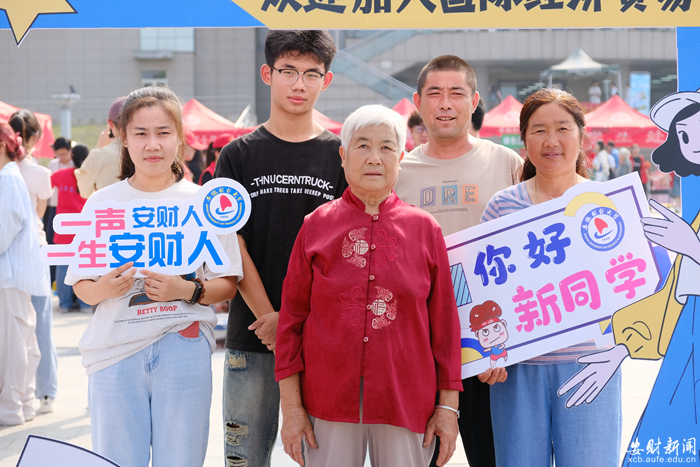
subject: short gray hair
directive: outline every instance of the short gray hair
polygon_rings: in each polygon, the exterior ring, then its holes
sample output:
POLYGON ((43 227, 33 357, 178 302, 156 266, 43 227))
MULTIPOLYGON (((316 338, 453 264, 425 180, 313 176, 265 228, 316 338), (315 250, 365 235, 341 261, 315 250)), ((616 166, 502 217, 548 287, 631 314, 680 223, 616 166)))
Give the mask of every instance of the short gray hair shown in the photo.
POLYGON ((407 127, 403 117, 393 110, 383 105, 373 104, 360 107, 347 117, 342 127, 340 135, 342 146, 347 151, 353 136, 355 132, 361 129, 372 126, 386 125, 396 133, 399 153, 403 152, 405 146, 407 127))

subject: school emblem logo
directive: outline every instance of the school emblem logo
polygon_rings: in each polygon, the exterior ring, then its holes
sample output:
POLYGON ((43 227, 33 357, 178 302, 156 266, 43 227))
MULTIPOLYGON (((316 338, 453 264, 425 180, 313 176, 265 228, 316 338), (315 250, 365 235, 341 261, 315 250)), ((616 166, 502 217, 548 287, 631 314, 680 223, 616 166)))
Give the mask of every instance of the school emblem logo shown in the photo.
POLYGON ((611 250, 621 242, 624 237, 625 231, 624 223, 622 218, 614 209, 603 207, 593 209, 587 213, 582 222, 581 227, 581 232, 584 242, 591 248, 597 251, 604 251, 611 250))
POLYGON ((229 228, 241 221, 246 213, 246 204, 244 198, 239 191, 230 186, 220 186, 210 190, 203 199, 203 212, 208 222, 217 227, 224 228, 229 228))

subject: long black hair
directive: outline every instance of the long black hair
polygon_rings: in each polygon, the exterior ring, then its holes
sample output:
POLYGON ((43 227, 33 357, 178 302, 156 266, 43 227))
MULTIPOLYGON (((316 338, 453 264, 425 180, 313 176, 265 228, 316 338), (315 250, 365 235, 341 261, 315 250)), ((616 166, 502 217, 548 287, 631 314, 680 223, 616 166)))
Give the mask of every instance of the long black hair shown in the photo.
POLYGON ((20 134, 23 146, 26 148, 31 138, 38 134, 40 138, 42 133, 41 126, 34 113, 26 109, 20 109, 12 114, 8 122, 15 132, 20 134))
POLYGON ((77 143, 76 145, 72 147, 71 152, 71 157, 73 162, 76 169, 81 168, 82 164, 87 157, 89 153, 89 148, 85 144, 81 143, 77 143))
MULTIPOLYGON (((700 113, 700 103, 694 103, 681 110, 674 118, 669 128, 667 139, 664 143, 653 151, 651 157, 652 161, 658 165, 660 170, 665 173, 670 173, 675 172, 682 177, 690 175, 700 176, 700 164, 696 164, 687 160, 682 153, 676 127, 677 122, 683 120, 700 113)), ((696 138, 700 135, 692 135, 696 138)))

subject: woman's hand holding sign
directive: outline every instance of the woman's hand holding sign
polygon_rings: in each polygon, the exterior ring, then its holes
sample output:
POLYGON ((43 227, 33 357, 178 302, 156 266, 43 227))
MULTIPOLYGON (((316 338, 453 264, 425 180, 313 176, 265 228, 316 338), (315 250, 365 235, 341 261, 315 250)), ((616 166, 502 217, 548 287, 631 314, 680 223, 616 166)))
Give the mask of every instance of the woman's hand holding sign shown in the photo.
POLYGON ((87 280, 82 280, 74 285, 74 290, 77 296, 86 303, 91 305, 95 305, 106 299, 120 297, 129 291, 133 285, 133 277, 137 270, 132 268, 134 262, 129 262, 121 266, 100 277, 97 281, 87 280))
POLYGON ((146 270, 141 270, 140 273, 146 276, 145 283, 145 291, 148 297, 152 300, 160 302, 164 302, 178 300, 189 300, 193 295, 195 286, 193 282, 186 280, 179 276, 166 275, 146 270))
POLYGON ((506 381, 508 374, 506 368, 500 367, 491 368, 482 373, 478 374, 477 376, 480 382, 485 383, 492 385, 496 383, 501 383, 506 381))

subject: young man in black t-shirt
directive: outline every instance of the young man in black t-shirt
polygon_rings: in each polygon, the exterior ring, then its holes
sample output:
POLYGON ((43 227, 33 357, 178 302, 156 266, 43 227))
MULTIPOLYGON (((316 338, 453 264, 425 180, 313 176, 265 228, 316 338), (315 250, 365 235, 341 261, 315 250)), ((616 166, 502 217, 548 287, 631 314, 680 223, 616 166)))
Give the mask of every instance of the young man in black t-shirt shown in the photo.
POLYGON ((214 177, 227 177, 237 180, 249 191, 252 201, 251 217, 238 234, 243 262, 244 278, 239 284, 239 293, 231 303, 227 332, 223 406, 225 437, 225 454, 229 465, 269 466, 277 431, 280 397, 274 373, 274 348, 282 286, 292 248, 305 216, 324 203, 339 197, 347 186, 339 155, 340 139, 313 121, 313 108, 320 95, 331 83, 332 74, 329 70, 336 48, 328 31, 278 31, 269 32, 265 44, 266 64, 261 67, 261 78, 271 89, 270 119, 253 132, 231 142, 222 149, 214 177))

